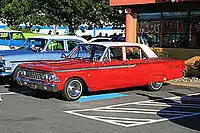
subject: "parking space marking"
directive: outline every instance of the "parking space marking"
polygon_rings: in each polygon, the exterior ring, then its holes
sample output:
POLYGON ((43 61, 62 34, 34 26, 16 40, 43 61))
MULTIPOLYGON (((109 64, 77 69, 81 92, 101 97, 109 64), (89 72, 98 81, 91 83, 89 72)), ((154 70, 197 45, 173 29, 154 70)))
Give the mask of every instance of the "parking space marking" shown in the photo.
POLYGON ((115 93, 110 93, 106 94, 102 94, 87 96, 83 96, 77 101, 80 102, 84 102, 97 100, 101 100, 115 98, 121 97, 128 96, 127 94, 115 93))
MULTIPOLYGON (((63 111, 66 113, 78 116, 95 120, 125 127, 131 127, 161 122, 165 121, 178 119, 200 115, 199 111, 194 110, 196 109, 200 109, 200 104, 185 104, 181 102, 182 99, 186 97, 190 97, 191 102, 192 100, 192 96, 200 95, 200 93, 194 93, 196 94, 191 94, 184 96, 178 96, 174 97, 164 98, 153 100, 142 101, 136 102, 125 103, 113 105, 103 107, 99 107, 90 109, 75 110, 67 111, 63 111), (140 117, 142 116, 142 118, 138 118, 137 119, 137 114, 140 114, 140 117), (148 116, 152 116, 157 118, 153 118, 149 119, 148 116), (185 111, 184 108, 190 108, 190 110, 185 111), (164 103, 167 102, 163 100, 167 100, 171 101, 168 103, 164 103), (134 107, 123 107, 126 106, 130 106, 130 105, 134 107), (178 109, 176 110, 172 110, 169 108, 178 109), (91 112, 96 114, 94 115, 90 114, 91 112), (160 108, 158 109, 154 109, 153 107, 160 108), (177 100, 176 102, 169 100, 177 100), (114 115, 119 114, 116 116, 112 116, 112 114, 114 115), (135 118, 132 118, 133 113, 135 118), (131 115, 128 118, 127 115, 131 115), (97 115, 95 115, 99 113, 101 114, 97 115), (124 118, 122 114, 126 115, 124 116, 124 118), (106 114, 108 115, 110 116, 106 116, 106 114)), ((196 100, 196 98, 193 99, 196 100)))
POLYGON ((31 91, 23 91, 19 92, 4 92, 0 93, 0 95, 10 95, 23 94, 33 92, 31 91))
POLYGON ((18 93, 12 92, 2 92, 4 93, 0 93, 0 95, 13 95, 18 93))

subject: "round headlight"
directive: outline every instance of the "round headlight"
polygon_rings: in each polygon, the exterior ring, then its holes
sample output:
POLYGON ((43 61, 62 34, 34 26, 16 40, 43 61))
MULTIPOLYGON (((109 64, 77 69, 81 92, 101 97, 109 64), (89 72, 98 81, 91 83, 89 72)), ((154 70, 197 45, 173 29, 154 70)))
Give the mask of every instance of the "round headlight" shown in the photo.
POLYGON ((45 80, 49 77, 47 76, 49 75, 45 74, 43 75, 42 76, 42 80, 45 80))
POLYGON ((48 81, 51 82, 60 82, 59 78, 54 74, 50 74, 48 78, 48 81))
POLYGON ((19 70, 17 73, 17 77, 22 77, 26 76, 26 71, 22 70, 19 70))
POLYGON ((22 76, 26 76, 26 71, 24 69, 22 72, 22 76))
POLYGON ((22 70, 18 70, 17 73, 17 77, 21 77, 21 74, 22 70))
POLYGON ((55 75, 54 74, 50 74, 49 78, 48 76, 48 81, 50 82, 54 81, 55 75))

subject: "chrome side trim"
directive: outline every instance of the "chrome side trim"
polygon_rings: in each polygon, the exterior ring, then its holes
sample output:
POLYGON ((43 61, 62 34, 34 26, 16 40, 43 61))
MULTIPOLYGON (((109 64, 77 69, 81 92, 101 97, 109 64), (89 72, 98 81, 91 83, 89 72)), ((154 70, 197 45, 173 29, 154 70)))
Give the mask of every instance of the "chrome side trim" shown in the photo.
POLYGON ((25 63, 36 62, 43 61, 41 60, 29 60, 27 61, 10 61, 10 63, 25 63))
POLYGON ((108 66, 94 67, 83 68, 79 68, 64 70, 56 70, 53 72, 65 72, 78 71, 93 70, 97 70, 110 69, 125 68, 132 68, 136 66, 136 64, 130 64, 132 65, 127 65, 113 66, 108 66))

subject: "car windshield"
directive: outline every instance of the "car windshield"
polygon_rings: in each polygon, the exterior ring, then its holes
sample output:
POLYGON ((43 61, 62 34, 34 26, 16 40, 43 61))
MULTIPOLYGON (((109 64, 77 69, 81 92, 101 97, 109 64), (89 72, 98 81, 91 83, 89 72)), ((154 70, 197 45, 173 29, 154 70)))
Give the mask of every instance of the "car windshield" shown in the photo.
POLYGON ((92 60, 99 61, 99 60, 102 56, 106 48, 105 46, 93 44, 80 44, 75 48, 73 49, 75 50, 71 50, 73 51, 69 54, 68 58, 79 59, 88 60, 92 60))
POLYGON ((43 50, 47 42, 47 39, 35 38, 28 38, 26 42, 24 44, 20 49, 33 50, 37 50, 35 51, 41 50, 39 51, 43 50))

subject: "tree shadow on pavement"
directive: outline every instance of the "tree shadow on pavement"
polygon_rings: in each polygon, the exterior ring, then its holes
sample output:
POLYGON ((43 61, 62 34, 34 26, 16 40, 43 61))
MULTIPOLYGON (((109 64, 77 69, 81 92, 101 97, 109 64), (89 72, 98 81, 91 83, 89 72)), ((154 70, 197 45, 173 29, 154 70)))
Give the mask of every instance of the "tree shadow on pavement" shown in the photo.
POLYGON ((0 77, 0 85, 6 85, 6 80, 5 79, 0 77))
POLYGON ((9 90, 7 91, 13 92, 27 96, 28 96, 40 99, 50 99, 54 98, 58 100, 63 100, 59 95, 58 93, 49 92, 45 91, 39 91, 33 90, 27 87, 13 87, 7 86, 5 87, 9 90))
MULTIPOLYGON (((59 92, 57 93, 45 91, 40 91, 39 89, 39 91, 31 89, 27 87, 15 87, 5 86, 8 90, 8 91, 17 93, 27 96, 29 96, 40 99, 50 99, 54 98, 58 100, 64 100, 61 96, 61 94, 59 92)), ((127 93, 131 91, 138 90, 144 90, 144 88, 142 87, 131 87, 129 88, 124 88, 120 89, 108 90, 92 92, 87 92, 82 95, 84 96, 88 96, 97 95, 113 93, 127 93)))
POLYGON ((175 92, 169 92, 169 93, 174 95, 177 96, 177 99, 169 99, 161 97, 153 96, 152 96, 145 94, 137 93, 137 95, 148 97, 148 99, 153 101, 154 102, 158 102, 158 104, 166 105, 165 107, 159 106, 163 108, 161 110, 157 112, 157 115, 162 118, 166 118, 171 122, 182 126, 193 130, 200 131, 200 126, 199 122, 200 118, 200 95, 190 96, 185 95, 187 94, 183 94, 175 92), (194 100, 194 98, 198 99, 199 100, 194 100))

